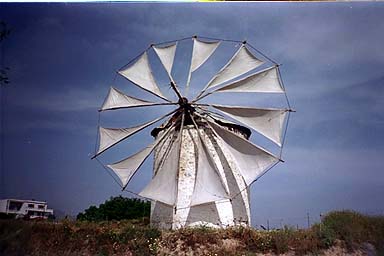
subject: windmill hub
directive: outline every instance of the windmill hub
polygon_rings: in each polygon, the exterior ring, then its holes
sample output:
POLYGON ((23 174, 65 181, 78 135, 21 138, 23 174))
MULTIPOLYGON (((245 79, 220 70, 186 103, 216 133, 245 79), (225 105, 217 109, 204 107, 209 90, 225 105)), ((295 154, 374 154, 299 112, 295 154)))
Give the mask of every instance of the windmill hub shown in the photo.
POLYGON ((180 109, 185 113, 189 113, 187 112, 191 113, 195 110, 189 102, 187 98, 185 97, 183 97, 179 99, 178 103, 180 107, 180 109))
POLYGON ((183 97, 179 99, 178 103, 181 107, 187 105, 189 105, 189 102, 187 98, 185 97, 183 97))

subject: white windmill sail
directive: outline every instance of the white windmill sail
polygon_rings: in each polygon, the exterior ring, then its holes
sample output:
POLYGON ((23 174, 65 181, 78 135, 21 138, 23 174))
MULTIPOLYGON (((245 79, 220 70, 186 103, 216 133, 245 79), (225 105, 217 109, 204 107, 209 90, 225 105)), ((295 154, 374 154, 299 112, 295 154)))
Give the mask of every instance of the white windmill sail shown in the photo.
POLYGON ((159 160, 155 162, 153 167, 154 171, 154 176, 163 164, 165 160, 169 154, 173 145, 173 143, 174 137, 170 136, 169 137, 164 139, 158 146, 161 150, 157 151, 156 154, 156 159, 160 159, 159 160))
POLYGON ((173 81, 171 74, 174 59, 177 45, 177 43, 176 43, 163 47, 157 46, 153 46, 153 48, 160 60, 167 72, 172 81, 173 81))
POLYGON ((129 128, 109 128, 99 127, 99 146, 98 150, 96 154, 97 155, 103 152, 107 149, 124 139, 140 130, 146 126, 146 124, 138 126, 129 128))
POLYGON ((115 172, 115 173, 119 178, 124 188, 126 186, 133 175, 139 168, 145 160, 150 154, 153 150, 156 143, 154 143, 156 142, 152 143, 142 150, 131 156, 123 160, 107 166, 108 167, 115 172))
POLYGON ((210 81, 206 86, 206 88, 211 88, 228 81, 245 73, 261 65, 263 62, 255 57, 246 47, 243 43, 242 45, 229 61, 210 81))
POLYGON ((250 127, 256 131, 263 135, 281 147, 282 137, 282 132, 285 118, 287 113, 287 109, 268 109, 252 108, 232 106, 210 105, 215 108, 236 120, 250 127))
POLYGON ((163 95, 157 85, 151 70, 150 64, 148 59, 148 55, 145 51, 138 59, 135 63, 126 68, 117 72, 123 76, 136 85, 145 90, 163 99, 168 101, 163 95))
POLYGON ((191 63, 189 72, 186 85, 186 95, 188 95, 189 86, 191 78, 192 73, 196 70, 207 61, 207 60, 214 52, 220 44, 220 41, 212 42, 207 42, 201 41, 196 38, 193 38, 193 48, 192 52, 191 63))
POLYGON ((169 153, 164 160, 164 161, 151 181, 139 194, 140 196, 154 200, 162 202, 169 205, 174 205, 176 200, 177 194, 177 188, 178 170, 179 170, 178 166, 180 147, 180 136, 175 140, 173 141, 172 146, 169 153))
POLYGON ((275 93, 284 93, 283 87, 280 82, 278 71, 278 67, 275 66, 256 73, 248 76, 242 79, 236 81, 214 91, 215 92, 254 92, 275 93))
POLYGON ((256 179, 264 173, 271 166, 279 161, 277 157, 263 149, 255 145, 235 134, 221 127, 213 122, 208 121, 211 127, 212 127, 217 136, 219 140, 221 140, 226 149, 230 152, 236 162, 236 164, 245 181, 248 186, 256 179))
POLYGON ((163 135, 158 137, 155 141, 143 149, 131 156, 113 164, 107 165, 107 167, 114 171, 119 178, 124 189, 134 174, 140 167, 147 158, 152 152, 156 146, 160 143, 169 132, 171 128, 169 128, 163 135))
POLYGON ((193 47, 191 63, 190 72, 194 72, 196 70, 202 65, 204 64, 207 59, 211 56, 220 44, 220 41, 214 42, 207 42, 201 41, 196 38, 193 38, 193 47))
POLYGON ((101 111, 116 109, 121 108, 129 108, 146 106, 159 105, 158 103, 151 102, 126 95, 120 91, 115 88, 111 87, 107 97, 104 102, 100 110, 101 111))
POLYGON ((161 117, 155 119, 151 121, 145 123, 138 126, 127 128, 109 128, 99 127, 99 147, 94 157, 95 157, 102 153, 106 150, 123 140, 140 131, 175 112, 176 110, 173 111, 161 117))
POLYGON ((200 138, 197 142, 197 151, 198 163, 197 167, 195 184, 190 206, 193 206, 207 203, 230 198, 226 191, 221 181, 221 177, 220 177, 215 169, 215 164, 210 156, 208 151, 200 138))

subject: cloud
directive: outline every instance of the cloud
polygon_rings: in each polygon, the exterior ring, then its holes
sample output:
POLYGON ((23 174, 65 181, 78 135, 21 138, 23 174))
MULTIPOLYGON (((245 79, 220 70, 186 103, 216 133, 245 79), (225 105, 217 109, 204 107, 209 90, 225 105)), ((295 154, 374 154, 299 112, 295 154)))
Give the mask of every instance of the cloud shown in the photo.
POLYGON ((45 89, 41 89, 36 86, 24 86, 16 85, 19 87, 24 87, 21 94, 16 88, 11 88, 7 89, 7 107, 11 108, 14 107, 22 107, 28 109, 32 109, 51 112, 70 112, 77 111, 96 110, 102 103, 102 94, 107 92, 108 88, 98 87, 85 88, 70 86, 69 85, 67 90, 57 90, 57 88, 45 89))

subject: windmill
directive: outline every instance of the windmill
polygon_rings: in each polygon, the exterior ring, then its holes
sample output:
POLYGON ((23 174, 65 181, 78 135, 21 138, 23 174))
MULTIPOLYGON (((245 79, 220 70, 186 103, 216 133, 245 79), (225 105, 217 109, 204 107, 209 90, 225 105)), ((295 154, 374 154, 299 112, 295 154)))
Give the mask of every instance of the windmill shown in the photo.
POLYGON ((118 71, 118 75, 126 79, 132 84, 159 99, 159 101, 150 101, 127 95, 115 88, 111 88, 99 112, 121 109, 139 108, 144 109, 165 106, 175 106, 172 111, 150 121, 128 128, 107 128, 99 126, 98 146, 95 151, 94 158, 133 135, 161 121, 160 126, 153 129, 151 133, 155 139, 152 143, 131 156, 106 166, 118 179, 123 191, 149 155, 154 154, 153 174, 152 181, 137 195, 151 200, 151 224, 164 228, 176 228, 202 224, 216 226, 250 225, 249 187, 259 178, 281 161, 281 155, 286 130, 291 110, 280 75, 278 64, 246 42, 194 36, 163 43, 150 45, 146 50, 118 71), (267 108, 213 104, 205 103, 213 95, 236 95, 244 94, 263 95, 279 94, 285 97, 285 108, 267 108), (193 91, 192 75, 199 71, 222 44, 229 44, 231 49, 235 48, 234 53, 219 70, 194 97, 188 99, 189 90, 193 91), (185 62, 189 67, 183 87, 173 78, 173 66, 178 45, 192 40, 191 60, 185 62), (172 99, 164 95, 157 83, 151 65, 150 56, 155 56, 162 66, 174 94, 172 99), (275 154, 248 140, 251 134, 251 129, 278 147, 279 154, 275 154))

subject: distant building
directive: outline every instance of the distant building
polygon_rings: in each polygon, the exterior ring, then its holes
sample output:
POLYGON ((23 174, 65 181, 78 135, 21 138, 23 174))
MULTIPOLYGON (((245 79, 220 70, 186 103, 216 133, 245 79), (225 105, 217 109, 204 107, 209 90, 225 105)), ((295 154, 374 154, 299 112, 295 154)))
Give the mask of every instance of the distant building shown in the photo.
POLYGON ((41 201, 30 200, 10 199, 2 199, 0 202, 0 212, 8 214, 13 214, 20 217, 26 217, 30 219, 35 219, 39 218, 46 219, 51 215, 53 215, 53 209, 48 209, 47 202, 41 201))

